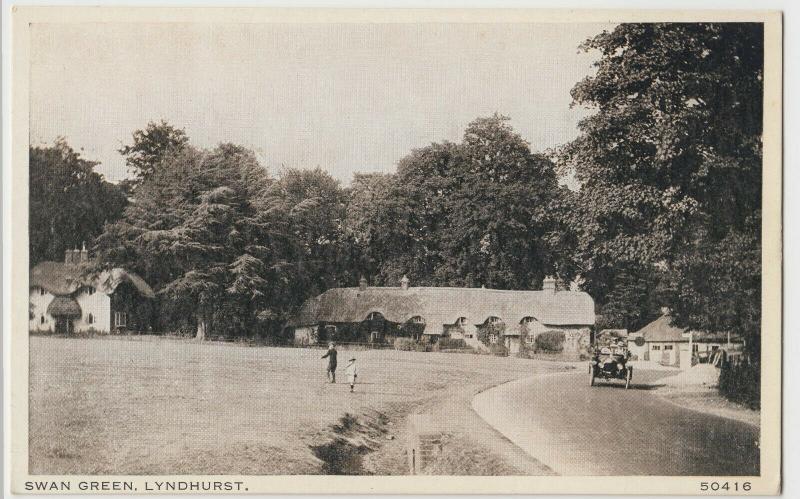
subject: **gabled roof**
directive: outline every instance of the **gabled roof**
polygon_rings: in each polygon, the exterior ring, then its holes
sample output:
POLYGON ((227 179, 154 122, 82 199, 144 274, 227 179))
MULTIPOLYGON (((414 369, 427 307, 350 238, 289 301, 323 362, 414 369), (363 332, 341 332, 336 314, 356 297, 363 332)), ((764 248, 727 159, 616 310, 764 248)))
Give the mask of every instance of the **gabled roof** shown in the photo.
MULTIPOLYGON (((688 342, 689 338, 688 334, 683 334, 691 331, 687 328, 680 328, 672 324, 672 319, 669 314, 664 314, 635 333, 644 337, 646 342, 688 342)), ((696 342, 710 342, 727 341, 727 333, 716 333, 700 331, 692 331, 692 340, 696 342)), ((741 341, 740 337, 736 335, 731 335, 731 341, 741 341)))
POLYGON ((121 283, 128 282, 142 295, 148 298, 155 298, 155 294, 148 284, 140 277, 134 273, 128 272, 121 268, 115 268, 98 273, 86 274, 87 265, 69 264, 61 262, 46 261, 38 264, 31 270, 29 278, 29 286, 42 288, 53 295, 60 296, 70 295, 83 286, 92 286, 103 293, 112 294, 121 283))
POLYGON ((426 332, 435 332, 444 324, 452 324, 461 317, 466 317, 469 323, 480 324, 490 317, 499 317, 508 326, 516 327, 524 317, 533 317, 545 325, 593 325, 595 320, 594 303, 591 297, 584 292, 562 291, 522 291, 475 288, 428 287, 412 287, 405 289, 398 287, 369 287, 364 290, 357 288, 334 288, 306 301, 288 325, 295 326, 316 324, 322 322, 349 323, 362 322, 371 312, 379 312, 389 321, 403 323, 416 316, 422 317, 426 325, 426 332))
POLYGON ((684 337, 683 334, 686 330, 672 325, 672 318, 666 313, 645 326, 640 330, 637 333, 642 335, 647 342, 675 342, 688 341, 688 337, 684 337))

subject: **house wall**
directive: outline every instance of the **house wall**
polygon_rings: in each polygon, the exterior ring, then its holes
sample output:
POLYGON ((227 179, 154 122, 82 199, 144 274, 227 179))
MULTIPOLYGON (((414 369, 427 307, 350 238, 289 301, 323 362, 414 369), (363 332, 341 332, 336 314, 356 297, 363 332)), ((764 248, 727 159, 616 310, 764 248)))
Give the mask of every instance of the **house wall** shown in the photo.
POLYGON ((303 327, 298 327, 294 329, 294 341, 295 345, 306 345, 315 344, 318 338, 317 331, 317 327, 313 326, 305 326, 303 327))
POLYGON ((520 349, 520 336, 505 336, 505 345, 509 352, 509 355, 515 355, 519 353, 520 349))
POLYGON ((92 293, 89 292, 89 288, 82 288, 74 296, 81 309, 82 313, 81 317, 73 320, 74 331, 85 331, 92 329, 98 332, 107 333, 111 331, 111 299, 109 295, 99 291, 92 293), (90 324, 88 320, 91 313, 93 320, 90 324))
POLYGON ((650 361, 659 363, 668 366, 679 366, 679 350, 681 342, 646 342, 650 361))
POLYGON ((29 301, 32 306, 30 310, 32 314, 32 319, 29 315, 29 330, 34 331, 53 331, 55 328, 55 320, 45 311, 55 296, 47 292, 41 294, 41 288, 31 288, 29 294, 29 301), (44 319, 44 323, 42 323, 42 316, 44 319))

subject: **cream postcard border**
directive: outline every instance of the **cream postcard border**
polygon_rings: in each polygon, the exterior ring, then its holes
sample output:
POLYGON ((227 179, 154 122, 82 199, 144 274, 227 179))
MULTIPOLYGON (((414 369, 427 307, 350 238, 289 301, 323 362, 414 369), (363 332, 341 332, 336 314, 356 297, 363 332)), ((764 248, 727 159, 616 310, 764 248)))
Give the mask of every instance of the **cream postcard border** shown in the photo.
MULTIPOLYGON (((83 480, 132 480, 141 494, 146 480, 163 479, 188 480, 231 480, 244 482, 245 493, 483 493, 487 494, 516 493, 697 494, 703 481, 752 482, 751 495, 779 493, 781 481, 782 257, 782 18, 780 12, 753 11, 573 10, 485 9, 332 9, 100 7, 13 6, 11 24, 11 165, 5 165, 12 212, 4 212, 10 249, 10 350, 6 354, 11 390, 6 416, 10 418, 10 453, 6 455, 11 472, 11 491, 23 494, 25 480, 68 480, 74 484, 83 480), (672 21, 765 22, 762 236, 763 249, 762 300, 762 342, 761 477, 624 477, 564 477, 526 476, 520 477, 400 476, 353 477, 345 476, 50 476, 28 475, 28 330, 27 325, 28 239, 29 23, 123 22, 128 23, 420 23, 561 23, 584 22, 611 23, 672 21)), ((73 486, 73 493, 88 493, 73 486)))

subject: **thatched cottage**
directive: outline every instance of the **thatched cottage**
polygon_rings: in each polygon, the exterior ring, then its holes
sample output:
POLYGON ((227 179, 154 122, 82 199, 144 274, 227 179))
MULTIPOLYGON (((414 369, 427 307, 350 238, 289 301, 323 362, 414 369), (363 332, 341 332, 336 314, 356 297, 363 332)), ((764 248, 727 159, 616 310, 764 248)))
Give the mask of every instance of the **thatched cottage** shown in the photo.
POLYGON ((363 278, 359 287, 331 289, 306 301, 288 325, 294 329, 294 341, 299 344, 318 343, 326 340, 384 342, 391 340, 387 336, 400 332, 434 341, 442 337, 464 339, 467 344, 482 349, 478 331, 487 326, 490 333, 483 343, 503 342, 512 354, 519 352, 522 340, 533 346, 536 336, 547 331, 559 331, 564 333, 564 352, 579 352, 587 347, 595 320, 594 302, 587 293, 572 291, 557 291, 554 279, 546 278, 542 290, 532 291, 503 290, 478 288, 430 287, 412 287, 405 276, 399 287, 369 287, 363 278))
POLYGON ((30 293, 29 330, 39 332, 56 332, 63 334, 92 330, 105 333, 123 330, 146 331, 152 324, 154 292, 142 278, 121 268, 116 268, 98 273, 88 273, 89 260, 87 249, 81 250, 66 250, 64 262, 43 261, 31 269, 29 287, 30 293))

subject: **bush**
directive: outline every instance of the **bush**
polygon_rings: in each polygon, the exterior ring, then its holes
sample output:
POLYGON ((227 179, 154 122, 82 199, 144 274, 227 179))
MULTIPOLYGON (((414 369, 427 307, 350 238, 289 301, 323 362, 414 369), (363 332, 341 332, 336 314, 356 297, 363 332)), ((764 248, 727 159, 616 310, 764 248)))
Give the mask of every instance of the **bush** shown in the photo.
POLYGON ((450 349, 462 349, 467 348, 466 340, 462 339, 458 339, 446 337, 441 337, 437 344, 439 350, 450 349))
POLYGON ((394 349, 402 351, 416 351, 425 352, 431 350, 431 346, 424 343, 418 342, 411 338, 405 338, 401 337, 395 339, 394 344, 394 349))
POLYGON ((752 409, 760 409, 760 368, 759 364, 742 363, 736 366, 731 365, 728 361, 722 364, 719 380, 719 393, 725 398, 734 402, 742 404, 752 409))
POLYGON ((535 337, 535 351, 539 352, 558 353, 563 351, 563 345, 566 337, 562 331, 546 331, 535 337))
POLYGON ((489 344, 489 352, 494 355, 503 356, 508 356, 509 354, 508 348, 505 347, 505 345, 497 343, 499 344, 489 344))

